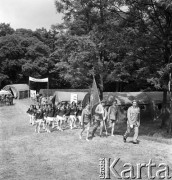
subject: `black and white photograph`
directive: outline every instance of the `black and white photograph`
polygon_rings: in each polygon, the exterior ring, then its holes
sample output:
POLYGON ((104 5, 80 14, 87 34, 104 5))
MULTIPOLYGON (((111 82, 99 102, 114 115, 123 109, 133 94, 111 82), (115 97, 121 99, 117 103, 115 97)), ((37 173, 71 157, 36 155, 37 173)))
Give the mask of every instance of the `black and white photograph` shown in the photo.
POLYGON ((0 0, 0 180, 96 180, 107 179, 111 180, 126 179, 153 180, 167 180, 172 179, 172 0, 0 0))

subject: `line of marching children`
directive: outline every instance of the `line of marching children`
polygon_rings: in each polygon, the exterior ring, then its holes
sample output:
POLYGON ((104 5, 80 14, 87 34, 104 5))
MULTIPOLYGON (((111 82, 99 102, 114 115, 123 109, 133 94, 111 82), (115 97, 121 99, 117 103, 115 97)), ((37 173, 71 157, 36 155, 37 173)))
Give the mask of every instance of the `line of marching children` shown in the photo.
MULTIPOLYGON (((119 121, 119 108, 117 104, 117 100, 114 100, 113 104, 107 109, 103 100, 96 106, 95 110, 94 119, 91 118, 91 114, 92 114, 89 102, 83 110, 81 104, 78 105, 74 102, 67 104, 59 103, 55 106, 51 105, 52 104, 42 105, 37 107, 33 105, 31 105, 27 112, 30 117, 30 122, 32 125, 36 124, 35 128, 35 132, 40 133, 40 129, 41 127, 50 133, 52 129, 56 128, 61 131, 63 131, 62 125, 65 123, 69 123, 71 129, 75 128, 77 120, 78 119, 81 130, 80 135, 80 139, 82 139, 82 135, 85 129, 87 130, 86 140, 89 141, 89 134, 90 126, 94 123, 93 129, 91 134, 91 138, 93 138, 96 131, 99 126, 100 128, 100 138, 103 132, 103 128, 105 128, 107 134, 107 121, 109 121, 111 125, 111 136, 114 136, 114 131, 116 123, 119 121)), ((128 108, 127 115, 127 130, 122 138, 125 143, 127 138, 132 128, 134 131, 133 143, 137 145, 137 141, 140 123, 140 108, 139 108, 136 100, 133 100, 132 106, 128 108)))
POLYGON ((74 102, 65 104, 60 102, 56 105, 51 104, 35 105, 31 105, 27 112, 29 114, 30 120, 30 124, 35 125, 35 132, 40 133, 41 126, 46 132, 50 133, 52 128, 53 129, 56 127, 58 130, 63 131, 62 125, 65 123, 67 123, 69 120, 70 128, 71 129, 72 129, 76 127, 76 122, 78 119, 80 125, 81 123, 81 118, 82 108, 81 104, 78 104, 78 105, 74 102))

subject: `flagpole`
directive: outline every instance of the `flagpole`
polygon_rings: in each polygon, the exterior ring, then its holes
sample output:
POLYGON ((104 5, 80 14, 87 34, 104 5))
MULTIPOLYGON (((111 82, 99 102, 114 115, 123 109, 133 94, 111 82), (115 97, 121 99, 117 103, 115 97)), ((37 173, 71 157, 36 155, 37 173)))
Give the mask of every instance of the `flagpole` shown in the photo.
POLYGON ((48 78, 47 85, 47 99, 48 99, 49 87, 49 80, 48 78))
POLYGON ((29 81, 29 87, 28 98, 30 97, 30 78, 29 81))

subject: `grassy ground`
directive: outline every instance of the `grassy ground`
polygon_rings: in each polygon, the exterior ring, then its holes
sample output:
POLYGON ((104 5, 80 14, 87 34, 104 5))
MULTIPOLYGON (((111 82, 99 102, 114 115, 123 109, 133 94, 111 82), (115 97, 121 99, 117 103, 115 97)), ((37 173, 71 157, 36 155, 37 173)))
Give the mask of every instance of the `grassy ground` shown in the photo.
MULTIPOLYGON (((148 163, 149 159, 158 164, 163 162, 168 164, 172 174, 172 140, 167 138, 159 137, 156 135, 157 127, 147 123, 141 126, 139 141, 139 145, 134 145, 129 142, 133 139, 128 137, 128 143, 123 143, 122 136, 126 129, 126 125, 120 123, 116 128, 116 136, 114 137, 109 136, 101 138, 97 136, 92 140, 88 142, 84 140, 78 139, 79 135, 80 129, 68 130, 70 129, 65 130, 64 132, 54 131, 50 134, 43 132, 39 134, 34 133, 34 127, 29 124, 29 118, 26 113, 25 113, 30 104, 29 100, 22 100, 16 101, 14 106, 8 106, 0 107, 0 179, 5 180, 71 180, 95 180, 99 179, 99 174, 100 170, 99 165, 99 159, 104 157, 109 158, 120 158, 119 168, 123 166, 124 163, 128 162, 134 165, 137 163, 148 163)), ((143 169, 142 174, 142 179, 147 179, 146 174, 146 169, 143 169)), ((112 176, 111 174, 111 179, 116 179, 112 176)))

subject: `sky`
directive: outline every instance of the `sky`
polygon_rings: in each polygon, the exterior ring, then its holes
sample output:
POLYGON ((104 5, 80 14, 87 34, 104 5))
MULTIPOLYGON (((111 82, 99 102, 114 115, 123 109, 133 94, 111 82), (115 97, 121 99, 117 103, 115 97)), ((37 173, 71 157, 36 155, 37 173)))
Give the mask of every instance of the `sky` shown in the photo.
POLYGON ((62 22, 61 18, 63 18, 61 14, 56 13, 55 5, 54 4, 54 0, 0 0, 0 23, 9 23, 13 29, 22 28, 36 30, 37 28, 41 28, 43 27, 49 30, 52 24, 56 24, 62 22))

